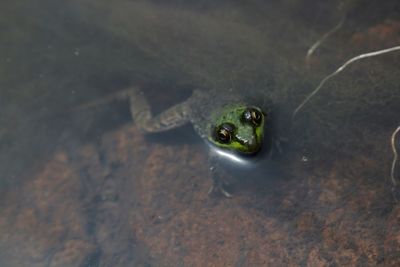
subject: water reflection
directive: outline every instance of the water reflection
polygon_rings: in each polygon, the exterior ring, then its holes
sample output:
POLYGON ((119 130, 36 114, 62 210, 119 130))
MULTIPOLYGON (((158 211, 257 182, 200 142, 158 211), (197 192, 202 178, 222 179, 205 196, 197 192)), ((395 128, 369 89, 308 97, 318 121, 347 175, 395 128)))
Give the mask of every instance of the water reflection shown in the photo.
POLYGON ((360 54, 398 44, 399 22, 398 1, 331 1, 327 3, 305 0, 276 2, 254 1, 244 3, 227 1, 194 3, 190 1, 105 1, 31 2, 3 0, 0 19, 3 30, 0 45, 0 123, 0 168, 2 185, 0 231, 0 266, 211 266, 340 265, 399 266, 398 226, 399 206, 394 201, 388 185, 392 160, 390 137, 399 122, 399 53, 388 54, 355 63, 326 84, 292 121, 291 114, 320 81, 348 59, 360 54), (233 92, 256 101, 255 105, 272 109, 275 135, 288 139, 281 154, 269 160, 265 155, 248 168, 226 166, 229 176, 236 178, 233 198, 228 200, 206 194, 209 187, 208 152, 189 127, 163 134, 146 136, 131 123, 128 101, 123 99, 100 100, 131 85, 141 86, 156 114, 186 99, 195 88, 210 93, 217 90, 229 96, 233 92), (336 25, 345 16, 343 26, 333 34, 304 62, 307 51, 313 43, 336 25), (78 107, 92 101, 102 103, 83 110, 78 107))

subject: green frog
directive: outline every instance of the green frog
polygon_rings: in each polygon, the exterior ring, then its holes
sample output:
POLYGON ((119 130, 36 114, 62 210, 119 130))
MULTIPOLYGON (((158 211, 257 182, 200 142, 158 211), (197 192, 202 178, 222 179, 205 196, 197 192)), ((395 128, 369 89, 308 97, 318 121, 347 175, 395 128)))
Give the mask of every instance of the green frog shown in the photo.
POLYGON ((142 92, 137 88, 133 87, 125 91, 130 100, 130 107, 132 116, 135 123, 144 133, 156 133, 166 131, 183 125, 190 122, 199 136, 211 145, 209 160, 210 169, 210 175, 213 181, 209 193, 216 191, 220 192, 227 197, 233 196, 225 189, 229 183, 222 174, 218 162, 218 158, 222 154, 215 152, 220 152, 224 155, 228 154, 237 157, 253 155, 260 151, 263 144, 264 136, 264 128, 268 118, 267 114, 259 108, 248 103, 240 97, 234 94, 232 90, 195 90, 187 100, 170 108, 156 116, 153 116, 149 105, 142 92))

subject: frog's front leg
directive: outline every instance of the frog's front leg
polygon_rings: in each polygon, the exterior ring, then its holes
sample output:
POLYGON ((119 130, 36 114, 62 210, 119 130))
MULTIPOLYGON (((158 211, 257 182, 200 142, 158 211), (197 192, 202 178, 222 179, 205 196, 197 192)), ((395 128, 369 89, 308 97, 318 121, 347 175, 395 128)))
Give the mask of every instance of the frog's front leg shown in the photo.
POLYGON ((144 96, 142 92, 134 87, 128 90, 128 95, 130 102, 130 106, 131 114, 133 118, 135 123, 143 132, 148 133, 154 133, 166 131, 180 126, 186 124, 189 120, 189 108, 188 101, 176 105, 161 113, 153 117, 150 106, 144 96))
POLYGON ((230 185, 230 183, 226 178, 226 174, 221 167, 219 162, 218 155, 210 149, 209 156, 209 173, 211 178, 213 182, 208 192, 210 194, 216 191, 218 191, 228 198, 232 197, 232 194, 228 192, 225 188, 225 187, 230 185))

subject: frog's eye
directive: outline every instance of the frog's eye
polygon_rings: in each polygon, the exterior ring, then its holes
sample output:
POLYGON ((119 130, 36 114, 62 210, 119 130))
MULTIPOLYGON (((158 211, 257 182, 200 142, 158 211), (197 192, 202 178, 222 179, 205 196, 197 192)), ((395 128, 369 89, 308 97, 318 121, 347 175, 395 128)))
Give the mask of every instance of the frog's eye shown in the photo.
POLYGON ((234 133, 235 127, 235 126, 229 123, 224 123, 217 127, 216 130, 216 139, 220 142, 226 144, 231 142, 233 133, 234 133))
POLYGON ((258 126, 261 124, 263 115, 262 114, 260 111, 254 108, 248 108, 243 112, 242 117, 243 121, 251 123, 256 126, 258 126))

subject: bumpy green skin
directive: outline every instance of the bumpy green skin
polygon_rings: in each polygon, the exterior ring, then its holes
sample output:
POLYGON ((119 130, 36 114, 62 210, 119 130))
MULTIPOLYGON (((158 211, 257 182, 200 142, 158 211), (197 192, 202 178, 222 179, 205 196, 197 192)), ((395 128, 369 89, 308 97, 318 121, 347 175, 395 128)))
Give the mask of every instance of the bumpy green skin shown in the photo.
POLYGON ((146 133, 153 133, 165 131, 178 127, 188 122, 192 124, 197 133, 204 139, 221 149, 227 150, 244 154, 252 154, 258 152, 261 148, 264 136, 264 131, 265 117, 262 111, 258 108, 247 104, 236 95, 230 92, 214 90, 215 91, 205 91, 195 90, 192 96, 186 101, 176 105, 153 117, 149 104, 137 88, 132 88, 127 90, 131 103, 131 113, 137 125, 146 133), (220 142, 216 136, 216 130, 220 125, 227 123, 234 126, 234 130, 230 135, 231 137, 230 142, 220 142), (243 119, 243 113, 250 108, 257 110, 261 117, 260 121, 256 125, 243 119))
POLYGON ((219 148, 246 154, 252 154, 257 152, 260 150, 264 136, 264 129, 265 117, 261 110, 253 106, 253 108, 258 110, 262 115, 261 123, 257 126, 243 120, 242 117, 248 106, 238 105, 234 105, 230 106, 226 106, 221 110, 211 113, 210 120, 207 126, 208 132, 209 132, 207 140, 219 148), (230 143, 223 143, 219 142, 214 133, 216 127, 224 123, 229 123, 235 126, 235 130, 230 143))

